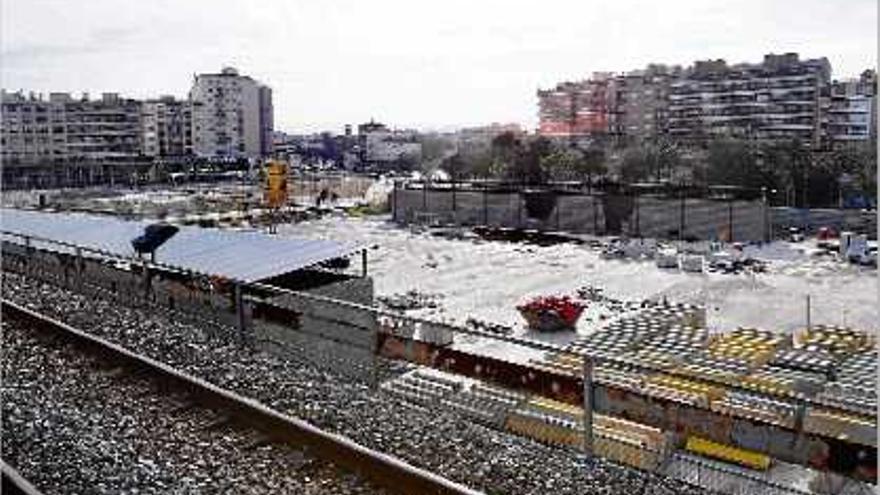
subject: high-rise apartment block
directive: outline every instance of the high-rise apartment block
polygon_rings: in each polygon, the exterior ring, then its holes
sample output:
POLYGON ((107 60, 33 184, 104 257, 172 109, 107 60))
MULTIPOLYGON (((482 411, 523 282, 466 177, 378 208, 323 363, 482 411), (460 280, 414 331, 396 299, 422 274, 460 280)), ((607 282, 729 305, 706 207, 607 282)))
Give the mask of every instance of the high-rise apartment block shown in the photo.
POLYGON ((669 67, 662 65, 649 65, 646 69, 631 71, 616 78, 619 123, 619 134, 638 141, 664 134, 667 130, 669 108, 668 103, 671 82, 682 73, 680 67, 669 67))
POLYGON ((618 132, 617 107, 616 93, 618 81, 608 73, 594 73, 592 78, 576 82, 564 82, 549 90, 538 90, 540 124, 539 133, 549 137, 563 137, 612 135, 618 132))
POLYGON ((220 73, 195 75, 190 95, 192 105, 193 135, 193 150, 196 155, 206 157, 239 157, 255 158, 271 154, 272 144, 272 103, 271 90, 249 77, 240 75, 235 68, 224 68, 220 73))
POLYGON ((831 85, 831 89, 827 104, 827 132, 833 144, 841 145, 873 139, 877 137, 876 112, 877 75, 875 71, 869 70, 862 73, 859 78, 841 81, 836 81, 831 85))
POLYGON ((686 68, 650 65, 645 69, 614 76, 599 74, 588 80, 572 83, 562 83, 552 90, 538 90, 539 134, 553 137, 612 137, 627 141, 663 138, 698 145, 718 137, 729 137, 763 141, 796 140, 813 147, 825 147, 840 141, 866 139, 875 132, 876 73, 868 71, 859 80, 832 84, 830 63, 824 58, 801 60, 796 53, 766 55, 761 63, 728 65, 724 60, 698 61, 686 68))
POLYGON ((176 99, 172 96, 163 96, 158 99, 143 101, 141 115, 141 124, 144 155, 152 157, 180 157, 192 154, 192 116, 191 105, 189 101, 176 99))
POLYGON ((47 100, 40 95, 16 93, 7 93, 2 93, 2 131, 0 135, 3 163, 9 165, 21 163, 52 162, 75 160, 109 161, 129 159, 142 154, 140 123, 140 101, 120 97, 114 93, 104 93, 100 99, 90 99, 86 93, 80 98, 74 98, 67 93, 51 93, 47 100))
POLYGON ((724 136, 762 140, 796 139, 818 147, 822 142, 822 95, 829 89, 831 68, 826 58, 801 61, 796 53, 782 55, 766 55, 762 64, 740 64, 729 66, 722 60, 699 61, 685 71, 684 76, 670 84, 668 133, 674 138, 685 141, 702 142, 710 138, 724 136))

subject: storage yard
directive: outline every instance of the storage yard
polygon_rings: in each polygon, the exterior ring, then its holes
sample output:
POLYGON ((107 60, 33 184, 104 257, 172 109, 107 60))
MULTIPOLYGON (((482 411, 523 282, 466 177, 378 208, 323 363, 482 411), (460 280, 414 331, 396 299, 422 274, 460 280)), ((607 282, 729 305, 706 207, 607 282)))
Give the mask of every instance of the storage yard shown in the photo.
POLYGON ((188 228, 159 253, 156 266, 103 261, 125 255, 127 238, 140 227, 107 220, 104 238, 47 228, 60 217, 23 223, 37 242, 4 235, 5 248, 17 246, 4 261, 4 296, 240 394, 464 485, 491 493, 578 493, 602 487, 610 492, 681 493, 862 493, 876 478, 876 269, 845 262, 814 241, 721 247, 725 263, 716 263, 719 246, 625 241, 455 229, 402 229, 380 218, 333 217, 280 226, 278 235, 235 234, 242 245, 224 251, 230 232, 188 228), (71 244, 78 236, 104 250, 98 258, 38 240, 52 234, 71 244), (334 261, 366 248, 362 271, 334 261), (268 255, 249 264, 237 264, 250 242, 268 255), (680 264, 665 269, 655 253, 675 247, 680 264), (303 259, 294 247, 321 245, 303 259), (565 324, 538 317, 548 308, 565 324))
MULTIPOLYGON (((463 323, 472 318, 522 330, 522 320, 514 307, 530 297, 549 294, 574 294, 586 285, 601 288, 606 295, 627 302, 663 299, 706 306, 706 324, 711 331, 731 330, 740 326, 790 332, 805 325, 805 295, 812 294, 812 322, 847 326, 876 331, 880 315, 876 302, 877 270, 844 263, 821 253, 814 240, 801 243, 778 241, 762 246, 745 245, 744 254, 767 262, 766 273, 745 272, 737 274, 714 272, 699 273, 657 268, 655 260, 602 259, 602 237, 593 244, 555 243, 546 246, 525 242, 498 242, 485 240, 465 229, 440 236, 427 231, 415 233, 386 222, 384 217, 354 218, 332 217, 280 227, 279 235, 357 241, 376 248, 370 251, 370 271, 377 296, 391 296, 412 291, 437 296, 436 304, 410 313, 454 320, 463 323)), ((598 315, 588 309, 576 330, 585 336, 605 318, 616 315, 614 307, 598 315)))
MULTIPOLYGON (((14 275, 6 274, 4 284, 6 298, 155 359, 226 389, 256 399, 274 409, 304 419, 321 428, 344 435, 365 446, 394 455, 410 463, 471 487, 491 493, 560 493, 607 492, 672 494, 707 493, 702 489, 661 476, 637 471, 597 458, 588 459, 578 454, 484 427, 450 411, 421 409, 382 393, 373 392, 367 384, 341 380, 292 354, 283 359, 271 354, 243 350, 234 345, 221 345, 208 339, 204 330, 161 313, 127 308, 111 302, 84 296, 41 283, 35 283, 14 275)), ((4 437, 4 451, 17 458, 27 454, 14 450, 27 431, 8 428, 4 437)), ((27 464, 16 466, 26 478, 40 479, 38 458, 32 468, 27 464)), ((15 402, 3 400, 4 416, 11 416, 15 402)), ((15 392, 4 387, 4 395, 15 392)))

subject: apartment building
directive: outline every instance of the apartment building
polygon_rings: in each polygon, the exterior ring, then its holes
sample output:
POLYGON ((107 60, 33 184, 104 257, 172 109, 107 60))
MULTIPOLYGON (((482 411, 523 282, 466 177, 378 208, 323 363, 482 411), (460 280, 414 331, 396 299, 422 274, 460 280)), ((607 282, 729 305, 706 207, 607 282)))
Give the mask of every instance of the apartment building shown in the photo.
POLYGON ((861 74, 859 78, 832 82, 826 105, 825 112, 826 116, 825 121, 828 138, 833 146, 837 146, 855 142, 861 142, 876 138, 877 128, 877 110, 876 106, 877 78, 876 71, 868 70, 861 74))
POLYGON ((876 138, 876 71, 867 71, 858 79, 831 84, 831 66, 826 58, 801 60, 797 53, 767 54, 760 63, 745 63, 730 65, 721 59, 697 61, 690 67, 655 65, 613 76, 607 73, 596 73, 588 80, 561 83, 552 89, 538 90, 539 134, 550 137, 594 139, 612 137, 629 142, 665 137, 686 144, 699 145, 720 136, 761 141, 798 140, 813 147, 825 147, 830 144, 876 138))
POLYGON ((591 78, 574 82, 564 82, 551 89, 537 91, 539 106, 539 124, 538 133, 544 137, 559 138, 601 137, 617 135, 621 132, 618 116, 619 111, 617 99, 618 91, 618 80, 610 73, 602 73, 596 72, 591 78))
POLYGON ((236 69, 228 67, 217 73, 195 75, 191 91, 193 151, 197 156, 212 157, 257 158, 269 155, 272 150, 272 97, 271 90, 248 76, 240 75, 236 69))
POLYGON ((630 141, 642 141, 666 134, 668 121, 668 101, 671 82, 681 75, 682 70, 680 66, 670 67, 663 65, 650 65, 645 69, 631 71, 617 77, 617 91, 618 113, 620 121, 620 133, 630 141))
POLYGON ((66 138, 66 119, 64 105, 56 102, 59 95, 50 95, 51 101, 33 93, 26 95, 21 92, 8 93, 4 90, 2 94, 2 123, 0 123, 0 149, 4 166, 41 161, 53 161, 65 158, 67 153, 66 138))
POLYGON ((172 96, 163 96, 157 99, 144 101, 141 108, 141 126, 143 149, 143 154, 150 157, 170 158, 191 155, 193 151, 192 142, 192 110, 189 101, 176 99, 172 96))
POLYGON ((688 142, 699 143, 718 136, 766 140, 796 139, 806 144, 818 146, 822 143, 822 124, 821 97, 830 84, 830 64, 826 58, 801 60, 795 52, 779 55, 767 54, 761 64, 740 64, 728 66, 723 59, 699 61, 684 71, 682 76, 670 84, 667 131, 672 138, 688 142))
POLYGON ((393 130, 382 124, 371 120, 369 123, 359 124, 358 129, 358 139, 361 163, 368 166, 376 166, 382 168, 387 168, 402 160, 420 160, 422 149, 416 130, 393 130))
POLYGON ((83 94, 81 98, 73 98, 69 93, 51 93, 48 99, 32 93, 26 96, 22 92, 8 93, 4 91, 2 97, 2 131, 0 135, 3 161, 5 165, 57 162, 73 160, 116 161, 135 158, 142 154, 140 124, 140 102, 120 97, 115 93, 104 93, 100 99, 90 100, 88 94, 83 94))

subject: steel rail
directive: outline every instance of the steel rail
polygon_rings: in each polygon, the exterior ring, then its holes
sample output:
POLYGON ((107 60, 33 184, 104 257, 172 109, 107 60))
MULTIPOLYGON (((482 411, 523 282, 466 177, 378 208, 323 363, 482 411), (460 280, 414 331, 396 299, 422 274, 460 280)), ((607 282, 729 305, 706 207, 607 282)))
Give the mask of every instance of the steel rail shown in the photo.
POLYGON ((0 488, 0 493, 14 493, 26 495, 41 495, 43 494, 26 479, 18 473, 15 469, 0 458, 0 472, 2 472, 2 488, 0 488))
POLYGON ((391 492, 400 494, 475 495, 481 493, 405 462, 390 455, 375 451, 358 444, 343 436, 322 430, 300 419, 281 414, 256 401, 220 388, 203 380, 183 373, 165 364, 130 351, 116 344, 92 335, 3 299, 1 316, 26 323, 30 328, 56 336, 106 360, 139 371, 144 371, 175 390, 183 390, 195 402, 204 407, 219 410, 241 423, 261 432, 274 441, 307 447, 309 451, 318 457, 356 473, 391 492))

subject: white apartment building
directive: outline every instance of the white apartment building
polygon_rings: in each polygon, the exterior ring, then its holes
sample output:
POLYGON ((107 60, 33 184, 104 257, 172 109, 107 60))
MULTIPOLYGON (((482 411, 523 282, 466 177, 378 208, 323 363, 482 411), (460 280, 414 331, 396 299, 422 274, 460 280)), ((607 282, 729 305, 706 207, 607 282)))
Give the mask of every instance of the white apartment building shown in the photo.
POLYGON ((273 115, 271 89, 249 77, 240 75, 236 69, 227 67, 217 74, 202 74, 195 76, 189 97, 192 105, 192 141, 193 151, 197 156, 210 157, 258 158, 270 154, 272 150, 273 115))
POLYGON ((358 126, 359 141, 362 155, 361 159, 364 164, 384 166, 408 158, 420 160, 422 151, 417 132, 412 130, 392 130, 380 123, 372 121, 358 126))
POLYGON ((834 145, 869 140, 876 136, 876 93, 877 87, 876 71, 865 71, 859 79, 853 79, 842 81, 836 81, 832 84, 826 112, 827 116, 826 123, 828 136, 834 145))

